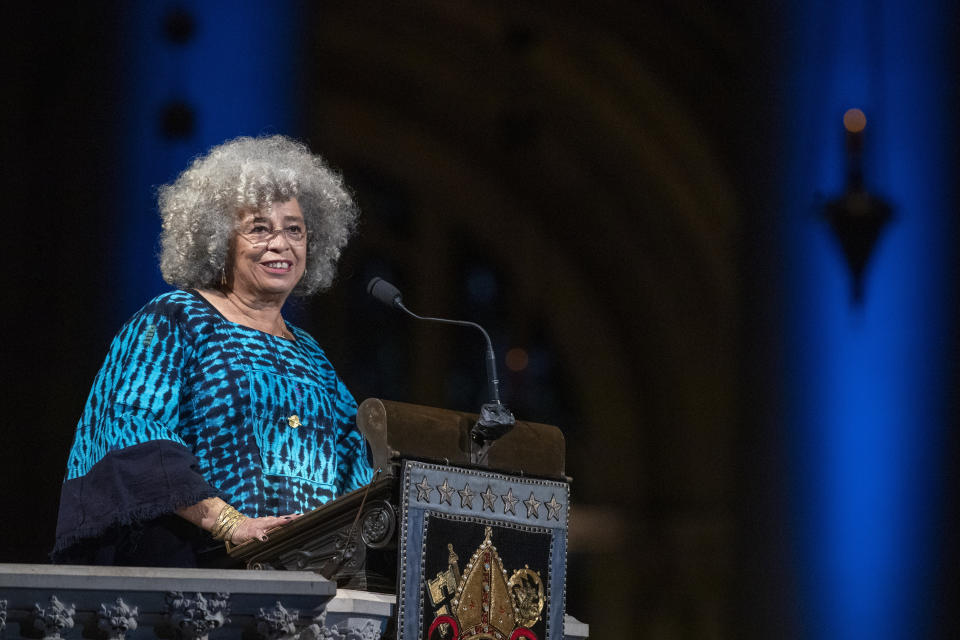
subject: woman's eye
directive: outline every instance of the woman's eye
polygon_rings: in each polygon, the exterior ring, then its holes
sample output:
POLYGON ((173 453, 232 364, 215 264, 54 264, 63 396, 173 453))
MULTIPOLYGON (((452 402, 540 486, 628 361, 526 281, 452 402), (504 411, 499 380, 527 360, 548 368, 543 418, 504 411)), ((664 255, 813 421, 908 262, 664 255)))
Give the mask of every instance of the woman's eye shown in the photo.
POLYGON ((250 229, 249 233, 258 234, 268 233, 270 230, 264 225, 255 225, 250 229))
POLYGON ((297 225, 291 225, 286 228, 287 233, 297 234, 301 234, 303 231, 301 226, 297 225))

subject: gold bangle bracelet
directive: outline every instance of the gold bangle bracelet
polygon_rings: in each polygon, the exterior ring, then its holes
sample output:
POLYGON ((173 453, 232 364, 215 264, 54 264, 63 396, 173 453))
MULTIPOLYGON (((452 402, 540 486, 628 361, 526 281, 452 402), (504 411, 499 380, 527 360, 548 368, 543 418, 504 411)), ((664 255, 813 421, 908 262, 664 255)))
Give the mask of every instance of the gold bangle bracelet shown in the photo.
POLYGON ((240 518, 242 519, 238 519, 231 524, 223 534, 223 542, 232 542, 232 538, 233 534, 239 527, 239 526, 245 518, 240 518))
POLYGON ((237 515, 226 521, 223 526, 217 529, 213 536, 217 540, 226 541, 231 539, 233 533, 240 524, 246 517, 242 515, 237 515))
POLYGON ((227 539, 228 532, 232 531, 244 518, 244 516, 237 514, 232 514, 225 519, 213 530, 213 537, 218 540, 223 540, 227 539))
POLYGON ((237 513, 232 513, 219 517, 211 532, 215 537, 221 535, 224 530, 241 516, 237 513))
POLYGON ((231 505, 227 504, 222 509, 215 523, 210 532, 215 540, 224 541, 230 540, 233 533, 242 521, 248 518, 240 513, 231 505))
POLYGON ((232 518, 233 514, 238 512, 230 505, 225 505, 221 510, 214 525, 211 530, 211 533, 215 538, 219 536, 232 518))

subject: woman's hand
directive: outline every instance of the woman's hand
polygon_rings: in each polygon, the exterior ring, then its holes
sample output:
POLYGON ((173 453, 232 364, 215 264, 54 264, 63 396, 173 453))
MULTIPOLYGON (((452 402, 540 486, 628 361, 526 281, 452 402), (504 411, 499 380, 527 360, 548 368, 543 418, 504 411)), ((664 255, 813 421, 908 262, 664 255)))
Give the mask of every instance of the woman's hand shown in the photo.
MULTIPOLYGON (((290 514, 278 517, 245 518, 239 522, 230 535, 229 540, 232 544, 240 544, 252 539, 263 541, 268 539, 267 532, 299 518, 302 514, 290 514)), ((209 532, 214 533, 218 517, 223 509, 229 506, 222 499, 214 497, 205 499, 198 503, 179 509, 176 513, 182 517, 209 532)))
POLYGON ((249 540, 254 539, 264 542, 268 540, 267 532, 293 521, 301 515, 299 514, 291 514, 279 517, 273 517, 247 518, 241 522, 234 530, 230 539, 231 544, 239 545, 249 540))

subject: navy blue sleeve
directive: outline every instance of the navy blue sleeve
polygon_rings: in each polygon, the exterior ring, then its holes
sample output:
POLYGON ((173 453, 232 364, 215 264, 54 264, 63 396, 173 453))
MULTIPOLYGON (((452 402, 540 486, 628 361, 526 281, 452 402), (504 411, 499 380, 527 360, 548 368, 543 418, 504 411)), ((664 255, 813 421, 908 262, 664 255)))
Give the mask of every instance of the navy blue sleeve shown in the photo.
POLYGON ((177 433, 182 368, 190 348, 177 319, 173 303, 162 296, 150 303, 125 324, 112 343, 110 351, 94 382, 83 414, 78 424, 62 488, 54 553, 82 539, 100 535, 112 526, 127 524, 158 516, 218 494, 199 474, 195 457, 177 433))
POLYGON ((186 448, 168 441, 156 440, 112 452, 96 463, 84 476, 63 482, 53 557, 75 543, 102 535, 112 528, 150 520, 218 494, 197 471, 195 458, 186 448))

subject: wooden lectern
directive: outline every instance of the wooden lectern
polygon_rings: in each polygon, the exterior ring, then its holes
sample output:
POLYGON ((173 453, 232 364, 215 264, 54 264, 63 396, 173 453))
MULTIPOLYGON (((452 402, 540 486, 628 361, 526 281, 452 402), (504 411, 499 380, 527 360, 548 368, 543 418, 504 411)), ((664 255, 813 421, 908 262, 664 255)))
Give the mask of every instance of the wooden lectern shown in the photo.
POLYGON ((395 593, 398 597, 397 639, 563 640, 569 479, 564 472, 565 443, 561 431, 554 426, 518 421, 509 432, 493 442, 476 443, 469 435, 478 415, 369 398, 359 406, 357 422, 371 449, 375 475, 369 486, 338 498, 271 534, 269 543, 249 542, 232 548, 229 555, 253 569, 313 570, 337 582, 338 587, 395 593))

